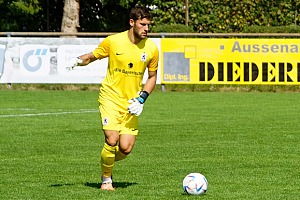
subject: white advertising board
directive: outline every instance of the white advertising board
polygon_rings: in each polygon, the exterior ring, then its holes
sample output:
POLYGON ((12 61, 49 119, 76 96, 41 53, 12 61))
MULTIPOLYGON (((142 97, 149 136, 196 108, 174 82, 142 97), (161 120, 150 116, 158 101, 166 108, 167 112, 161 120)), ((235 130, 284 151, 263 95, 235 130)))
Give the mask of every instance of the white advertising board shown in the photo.
MULTIPOLYGON (((75 68, 75 70, 70 71, 66 70, 66 67, 70 66, 70 60, 83 54, 90 52, 95 49, 104 38, 22 38, 0 38, 0 83, 44 83, 95 84, 100 84, 103 80, 106 74, 108 59, 98 60, 86 66, 75 68)), ((152 39, 157 45, 160 50, 160 39, 152 39)), ((157 83, 160 83, 160 70, 159 68, 157 83)), ((145 82, 147 75, 146 71, 143 82, 145 82)))

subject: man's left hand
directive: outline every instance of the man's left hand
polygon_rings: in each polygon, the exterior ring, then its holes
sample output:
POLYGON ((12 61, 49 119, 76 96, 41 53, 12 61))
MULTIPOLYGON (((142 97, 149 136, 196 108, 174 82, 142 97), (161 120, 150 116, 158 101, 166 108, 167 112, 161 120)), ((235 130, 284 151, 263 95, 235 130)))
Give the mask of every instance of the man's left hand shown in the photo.
POLYGON ((137 99, 139 98, 133 98, 131 99, 127 102, 131 105, 128 106, 128 110, 130 114, 134 114, 134 115, 138 116, 142 113, 143 109, 143 104, 137 99))

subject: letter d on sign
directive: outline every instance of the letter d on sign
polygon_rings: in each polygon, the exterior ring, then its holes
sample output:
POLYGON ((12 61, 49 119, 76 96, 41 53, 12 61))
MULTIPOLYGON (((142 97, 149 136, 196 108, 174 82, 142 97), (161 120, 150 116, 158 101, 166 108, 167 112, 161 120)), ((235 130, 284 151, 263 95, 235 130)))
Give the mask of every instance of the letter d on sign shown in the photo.
POLYGON ((207 68, 205 62, 200 62, 199 65, 199 81, 206 82, 204 81, 211 81, 213 79, 214 75, 215 72, 214 67, 211 63, 207 62, 207 68), (207 80, 205 78, 207 75, 207 80))

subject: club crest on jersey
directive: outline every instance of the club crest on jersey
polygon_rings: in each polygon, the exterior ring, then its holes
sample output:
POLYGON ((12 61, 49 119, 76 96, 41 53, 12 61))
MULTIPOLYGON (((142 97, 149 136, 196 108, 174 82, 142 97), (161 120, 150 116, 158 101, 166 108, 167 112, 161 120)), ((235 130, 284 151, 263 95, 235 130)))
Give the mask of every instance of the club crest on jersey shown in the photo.
POLYGON ((141 60, 142 62, 146 62, 147 58, 147 56, 144 52, 141 56, 141 60))
POLYGON ((103 125, 108 125, 108 120, 109 122, 108 118, 104 118, 103 121, 103 125))

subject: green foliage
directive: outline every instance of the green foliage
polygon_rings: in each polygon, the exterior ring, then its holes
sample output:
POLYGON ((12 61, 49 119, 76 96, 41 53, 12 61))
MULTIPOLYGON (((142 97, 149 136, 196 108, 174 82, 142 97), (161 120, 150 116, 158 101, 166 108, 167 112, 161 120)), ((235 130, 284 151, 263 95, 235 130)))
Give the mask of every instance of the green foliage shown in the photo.
POLYGON ((182 24, 165 24, 163 25, 159 25, 155 27, 154 26, 151 30, 151 32, 156 33, 190 33, 194 32, 192 28, 193 27, 186 26, 182 24))
MULTIPOLYGON (((211 33, 219 33, 243 32, 247 30, 252 26, 256 27, 268 26, 275 27, 296 25, 300 25, 300 1, 283 0, 279 1, 271 0, 247 0, 243 1, 237 0, 225 0, 221 1, 203 0, 189 0, 189 14, 188 25, 196 32, 200 32, 211 33)), ((79 31, 84 32, 115 32, 124 30, 128 28, 128 15, 130 8, 137 4, 144 5, 152 9, 153 18, 152 27, 177 24, 184 25, 186 20, 185 15, 185 0, 100 0, 80 0, 80 26, 79 31)), ((60 31, 60 27, 63 13, 64 0, 0 0, 0 31, 60 31)))
POLYGON ((212 1, 198 1, 190 1, 190 8, 191 24, 195 30, 202 26, 204 32, 243 32, 245 26, 285 26, 300 23, 299 17, 300 3, 288 0, 280 1, 259 0, 261 1, 251 0, 244 1, 236 0, 212 1))
POLYGON ((36 17, 41 9, 40 5, 41 1, 42 0, 8 0, 6 1, 0 1, 0 31, 25 31, 32 28, 33 27, 38 26, 41 20, 37 21, 35 17, 36 17))
POLYGON ((185 24, 185 17, 184 0, 172 1, 160 1, 156 0, 151 3, 151 5, 155 5, 157 8, 152 11, 154 17, 153 18, 153 24, 154 26, 168 24, 185 24))
POLYGON ((244 32, 251 33, 300 33, 300 26, 290 25, 292 26, 252 26, 246 27, 244 28, 244 32))
POLYGON ((25 13, 23 14, 33 15, 37 13, 41 8, 39 5, 39 1, 37 0, 25 0, 27 1, 21 0, 17 0, 19 1, 12 1, 10 5, 9 6, 11 11, 14 12, 25 13))

